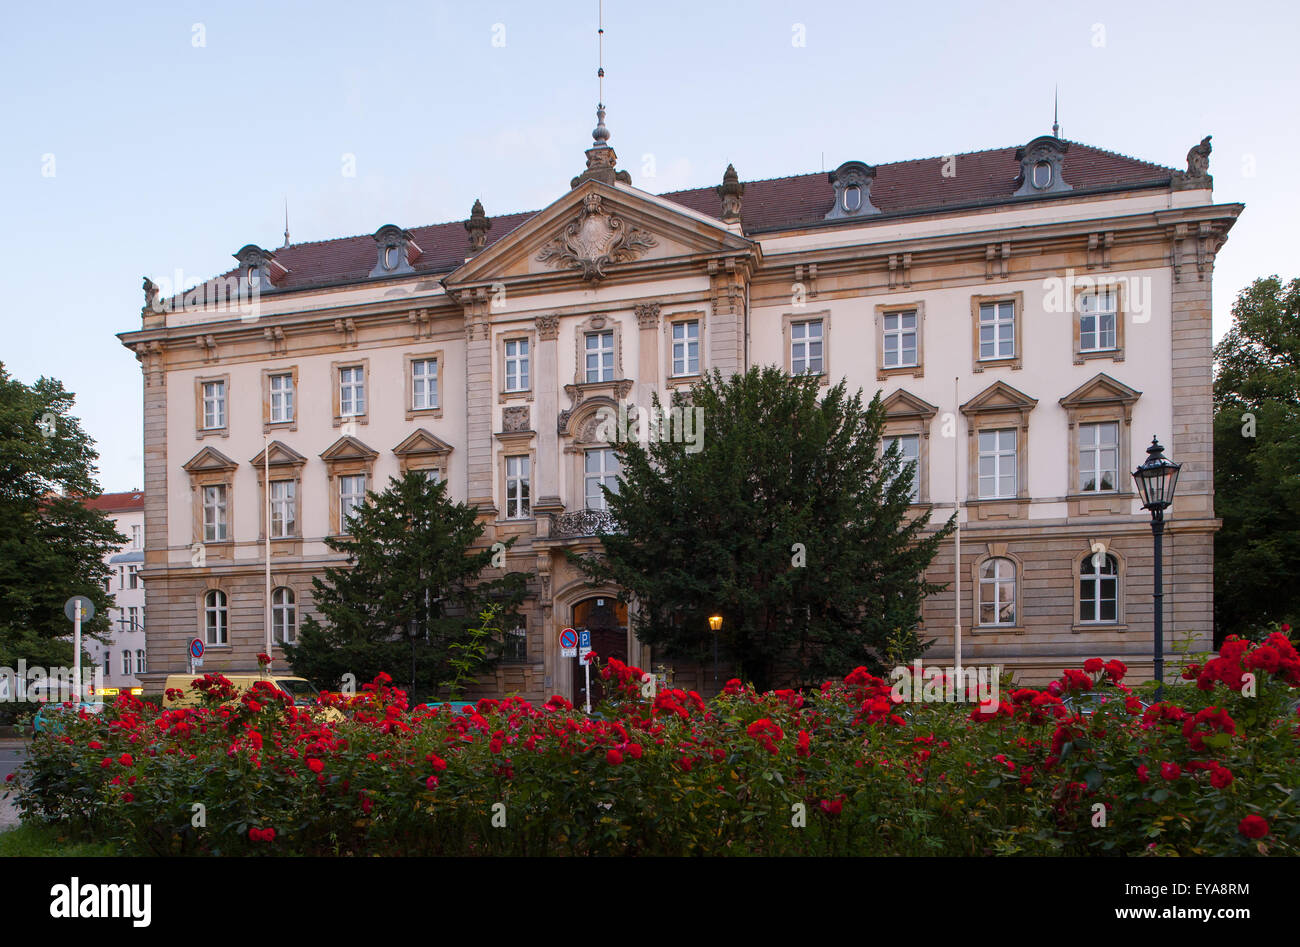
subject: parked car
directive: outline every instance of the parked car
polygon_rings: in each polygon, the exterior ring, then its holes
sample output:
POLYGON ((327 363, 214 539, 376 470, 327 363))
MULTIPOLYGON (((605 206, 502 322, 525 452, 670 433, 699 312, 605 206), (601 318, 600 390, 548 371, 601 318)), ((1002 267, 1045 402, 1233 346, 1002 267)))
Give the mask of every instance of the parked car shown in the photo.
MULTIPOLYGON (((254 671, 222 674, 235 688, 240 698, 259 682, 271 684, 290 697, 295 705, 301 707, 315 707, 320 697, 318 689, 305 678, 262 673, 254 671)), ((203 696, 192 684, 200 675, 186 674, 173 674, 166 677, 163 705, 164 709, 200 706, 203 696)), ((344 715, 336 709, 326 707, 324 711, 325 719, 332 723, 344 719, 344 715)))
MULTIPOLYGON (((1062 705, 1069 711, 1086 716, 1091 714, 1108 702, 1118 702, 1122 704, 1128 699, 1124 695, 1086 691, 1070 694, 1062 699, 1062 705)), ((1144 711, 1149 705, 1139 700, 1144 711)))

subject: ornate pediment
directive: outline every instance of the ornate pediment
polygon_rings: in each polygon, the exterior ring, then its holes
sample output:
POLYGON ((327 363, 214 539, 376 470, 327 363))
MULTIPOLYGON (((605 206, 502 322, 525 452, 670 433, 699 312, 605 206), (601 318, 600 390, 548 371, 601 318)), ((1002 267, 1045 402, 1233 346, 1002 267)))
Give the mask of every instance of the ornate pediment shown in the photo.
POLYGON ((1027 415, 1039 402, 1002 381, 997 381, 961 406, 960 410, 967 416, 993 412, 1019 412, 1027 415))
POLYGON ((398 456, 421 455, 445 455, 452 452, 452 447, 425 429, 420 428, 403 440, 400 444, 393 448, 393 453, 398 456))
POLYGON ((536 258, 558 269, 581 269, 584 280, 595 281, 605 278, 607 266, 639 259, 650 248, 657 244, 656 238, 648 232, 626 222, 623 218, 605 211, 600 193, 593 191, 585 195, 578 216, 565 226, 563 232, 546 245, 536 258))
POLYGON ((882 405, 889 420, 916 419, 930 420, 938 411, 937 407, 912 394, 904 389, 899 389, 883 400, 882 405))
POLYGON ((271 442, 268 448, 260 452, 248 462, 257 469, 261 471, 268 461, 270 466, 292 466, 296 467, 304 465, 307 459, 291 448, 277 440, 271 442), (269 449, 269 462, 264 456, 269 449))
POLYGON ((1134 389, 1103 373, 1099 373, 1069 394, 1059 399, 1059 403, 1065 408, 1077 408, 1105 404, 1116 404, 1131 405, 1141 396, 1141 392, 1134 389))
POLYGON ((321 458, 327 462, 364 459, 369 460, 376 458, 378 453, 353 436, 345 435, 320 454, 321 458))
POLYGON ((182 466, 187 472, 194 473, 229 470, 237 469, 237 463, 213 447, 205 447, 182 466))

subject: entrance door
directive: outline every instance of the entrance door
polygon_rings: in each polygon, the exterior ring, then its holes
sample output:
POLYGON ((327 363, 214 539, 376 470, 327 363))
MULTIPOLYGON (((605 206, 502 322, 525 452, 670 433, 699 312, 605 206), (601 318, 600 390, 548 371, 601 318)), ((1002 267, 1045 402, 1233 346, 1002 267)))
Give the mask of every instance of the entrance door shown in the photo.
MULTIPOLYGON (((603 664, 611 657, 626 662, 628 657, 627 646, 627 606, 611 597, 597 596, 578 603, 573 608, 573 627, 579 631, 588 630, 591 634, 591 645, 603 664)), ((585 686, 586 672, 582 665, 575 662, 574 691, 573 702, 575 706, 584 706, 586 698, 585 686)), ((594 707, 604 696, 603 680, 593 670, 591 683, 592 689, 591 702, 594 707)))

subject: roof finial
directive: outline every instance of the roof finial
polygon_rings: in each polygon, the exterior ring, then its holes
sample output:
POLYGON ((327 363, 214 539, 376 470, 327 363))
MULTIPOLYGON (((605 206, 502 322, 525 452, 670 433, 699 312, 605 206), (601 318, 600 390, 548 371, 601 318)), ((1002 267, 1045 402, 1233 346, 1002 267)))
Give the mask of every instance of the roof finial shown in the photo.
POLYGON ((603 81, 605 74, 603 66, 603 0, 598 1, 598 94, 597 125, 593 132, 593 140, 596 146, 605 145, 610 137, 610 133, 604 122, 605 114, 603 88, 603 81))
POLYGON ((284 240, 283 247, 288 248, 290 245, 290 239, 288 215, 287 202, 287 194, 284 199, 285 221, 284 240))
POLYGON ((1059 110, 1059 86, 1054 86, 1054 119, 1052 129, 1053 137, 1059 138, 1059 124, 1058 120, 1059 110))

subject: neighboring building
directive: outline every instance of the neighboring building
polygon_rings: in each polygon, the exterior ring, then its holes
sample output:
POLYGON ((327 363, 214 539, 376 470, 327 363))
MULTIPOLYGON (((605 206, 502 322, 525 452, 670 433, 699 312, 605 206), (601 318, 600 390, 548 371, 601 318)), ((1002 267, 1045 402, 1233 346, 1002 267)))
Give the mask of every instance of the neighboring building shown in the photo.
POLYGON ((86 506, 106 513, 119 533, 127 537, 127 544, 105 558, 110 574, 106 589, 113 596, 114 606, 108 611, 113 635, 105 645, 89 639, 85 648, 103 674, 103 687, 110 689, 126 690, 143 686, 140 676, 148 672, 144 582, 142 576, 145 560, 145 498, 142 491, 135 491, 106 494, 84 501, 86 506))
MULTIPOLYGON (((1025 681, 1040 681, 1086 656, 1117 657, 1150 674, 1152 537, 1129 477, 1154 433, 1184 467, 1166 538, 1167 630, 1209 646, 1212 608, 1211 281, 1215 256, 1243 205, 1212 202, 1208 139, 1189 153, 1186 173, 1047 135, 1018 147, 877 165, 848 160, 832 172, 741 183, 730 166, 719 186, 656 195, 637 189, 617 164, 601 114, 584 171, 543 210, 489 218, 476 200, 469 220, 266 250, 250 244, 235 253, 240 268, 169 304, 147 280, 142 329, 121 334, 144 368, 147 553, 153 690, 165 672, 183 670, 188 639, 207 638, 207 669, 250 667, 265 644, 263 432, 270 440, 273 613, 277 640, 290 639, 312 604, 311 578, 337 559, 322 540, 345 529, 349 508, 403 470, 421 469, 449 481, 452 497, 479 506, 487 543, 515 536, 506 567, 533 576, 514 661, 502 664, 485 690, 575 694, 575 661, 559 659, 556 631, 570 624, 594 629, 597 649, 650 667, 661 660, 632 636, 615 588, 591 588, 564 558, 566 548, 594 548, 602 502, 598 484, 617 477, 614 454, 596 438, 597 410, 690 384, 714 366, 727 374, 762 362, 885 393, 890 434, 917 463, 916 514, 943 522, 960 502, 963 652, 966 664, 1007 664, 1025 681), (213 295, 232 286, 256 289, 255 306, 227 305, 213 295)), ((936 662, 953 654, 953 589, 928 600, 922 621, 936 662)), ((946 543, 928 578, 953 581, 953 543, 946 543)), ((706 675, 678 666, 677 682, 706 689, 706 675)))

